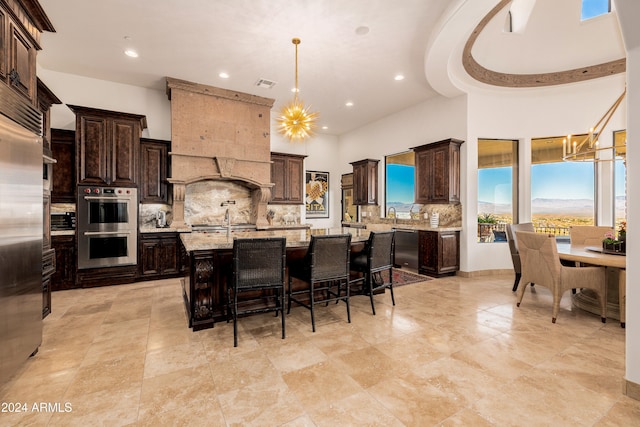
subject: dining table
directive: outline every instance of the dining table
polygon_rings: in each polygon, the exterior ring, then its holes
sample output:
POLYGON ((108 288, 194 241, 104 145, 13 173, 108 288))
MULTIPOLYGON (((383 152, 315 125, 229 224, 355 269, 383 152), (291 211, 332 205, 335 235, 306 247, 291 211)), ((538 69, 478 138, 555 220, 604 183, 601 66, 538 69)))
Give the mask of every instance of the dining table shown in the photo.
MULTIPOLYGON (((626 257, 624 253, 610 253, 604 252, 602 246, 577 245, 573 245, 569 243, 557 243, 558 257, 562 260, 576 262, 576 266, 587 264, 597 266, 604 266, 607 270, 607 284, 605 297, 607 302, 607 310, 614 319, 617 312, 621 327, 625 328, 626 292, 626 257)), ((597 295, 592 291, 586 289, 573 295, 573 304, 577 307, 599 315, 599 306, 597 300, 597 295)))

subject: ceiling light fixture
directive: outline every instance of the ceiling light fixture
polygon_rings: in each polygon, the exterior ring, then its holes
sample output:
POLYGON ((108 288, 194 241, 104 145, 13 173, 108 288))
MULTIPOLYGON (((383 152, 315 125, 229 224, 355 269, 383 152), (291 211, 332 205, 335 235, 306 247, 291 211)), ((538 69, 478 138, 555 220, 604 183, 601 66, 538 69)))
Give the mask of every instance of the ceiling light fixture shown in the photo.
POLYGON ((405 76, 401 74, 397 74, 394 78, 394 80, 399 81, 400 81, 404 80, 405 76))
POLYGON ((126 49, 124 53, 129 57, 133 58, 137 58, 139 55, 135 50, 131 49, 126 49))
POLYGON ((349 101, 348 100, 345 104, 345 106, 350 107, 351 107, 355 104, 353 102, 349 101))
POLYGON ((614 142, 611 146, 601 147, 598 140, 604 129, 626 95, 626 89, 620 96, 600 119, 594 127, 590 129, 588 135, 581 139, 568 135, 563 141, 563 161, 587 161, 591 162, 612 161, 618 159, 626 159, 626 140, 624 143, 624 151, 621 146, 617 146, 614 142), (611 154, 604 154, 609 150, 611 154))
POLYGON ((295 82, 294 97, 292 101, 281 110, 281 115, 276 119, 279 124, 278 131, 292 142, 302 142, 307 138, 312 136, 315 128, 319 113, 315 112, 309 112, 310 107, 305 107, 303 101, 298 99, 299 88, 298 87, 298 46, 301 40, 293 37, 292 42, 295 46, 295 82))
POLYGON ((227 79, 230 77, 228 73, 224 72, 220 72, 219 75, 220 78, 227 79))

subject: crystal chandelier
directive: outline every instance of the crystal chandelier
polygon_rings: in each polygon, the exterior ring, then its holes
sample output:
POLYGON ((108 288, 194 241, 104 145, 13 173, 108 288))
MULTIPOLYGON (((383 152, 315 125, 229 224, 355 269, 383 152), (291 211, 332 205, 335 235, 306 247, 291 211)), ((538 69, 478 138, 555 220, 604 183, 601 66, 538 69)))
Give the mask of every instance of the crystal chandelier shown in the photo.
POLYGON ((305 107, 303 101, 298 99, 299 88, 298 87, 298 46, 301 40, 293 37, 292 42, 295 46, 295 82, 294 97, 292 101, 281 109, 280 116, 276 119, 279 125, 277 130, 292 142, 303 142, 306 138, 311 137, 316 126, 316 121, 320 113, 309 111, 310 107, 305 107))
MULTIPOLYGON (((615 143, 610 146, 602 147, 599 143, 598 139, 611 118, 626 95, 626 89, 598 122, 595 127, 590 129, 588 135, 582 138, 569 135, 563 141, 563 161, 585 161, 594 162, 611 161, 619 159, 625 159, 626 155, 626 150, 616 150, 617 146, 615 143), (605 154, 606 151, 610 151, 610 154, 605 154)), ((624 144, 626 147, 626 140, 624 144)))

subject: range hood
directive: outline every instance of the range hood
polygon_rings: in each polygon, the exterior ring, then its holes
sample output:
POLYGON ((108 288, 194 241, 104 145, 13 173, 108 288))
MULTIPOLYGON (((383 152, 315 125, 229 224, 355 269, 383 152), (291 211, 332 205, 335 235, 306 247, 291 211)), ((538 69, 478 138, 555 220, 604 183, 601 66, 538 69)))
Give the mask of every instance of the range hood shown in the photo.
POLYGON ((251 193, 251 223, 258 225, 266 225, 267 204, 271 197, 270 124, 270 111, 275 100, 167 77, 167 94, 171 102, 172 150, 170 154, 172 163, 170 181, 173 185, 173 227, 186 229, 184 201, 187 185, 209 180, 231 181, 249 188, 251 193))

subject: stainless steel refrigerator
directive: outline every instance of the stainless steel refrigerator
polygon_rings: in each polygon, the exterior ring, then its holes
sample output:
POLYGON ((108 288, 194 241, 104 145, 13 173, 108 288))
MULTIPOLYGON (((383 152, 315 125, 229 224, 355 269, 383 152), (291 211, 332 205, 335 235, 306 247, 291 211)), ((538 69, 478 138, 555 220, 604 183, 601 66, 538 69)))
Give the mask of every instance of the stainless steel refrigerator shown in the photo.
MULTIPOLYGON (((28 357, 37 351, 42 341, 42 266, 43 222, 43 189, 42 142, 41 137, 7 117, 5 105, 0 105, 0 383, 4 382, 16 372, 25 362, 28 357)), ((8 100, 3 89, 1 104, 8 100)))

